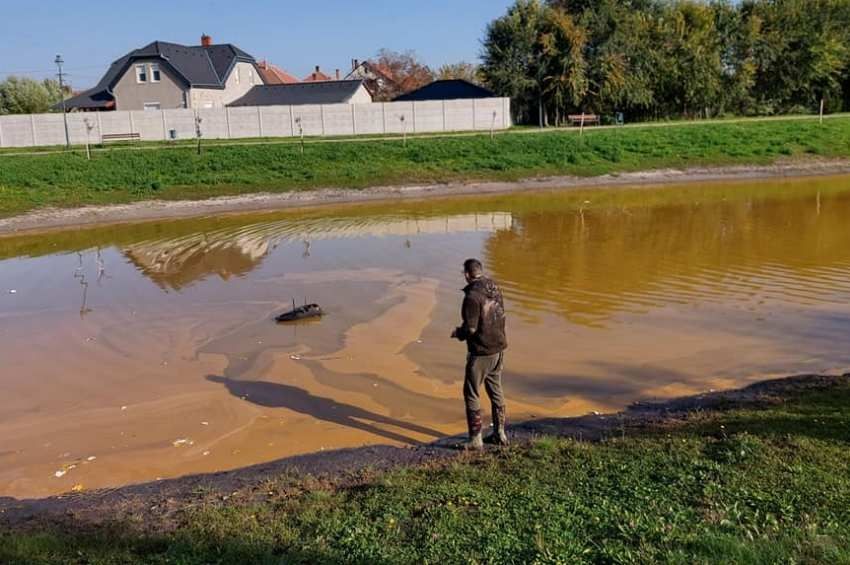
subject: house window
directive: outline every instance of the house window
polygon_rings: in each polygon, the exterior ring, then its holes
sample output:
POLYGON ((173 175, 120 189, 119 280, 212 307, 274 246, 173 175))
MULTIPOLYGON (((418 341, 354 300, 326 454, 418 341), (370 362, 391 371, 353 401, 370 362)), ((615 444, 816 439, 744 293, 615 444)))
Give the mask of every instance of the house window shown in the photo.
POLYGON ((136 73, 137 83, 143 83, 147 82, 147 74, 146 65, 140 64, 141 65, 136 65, 135 70, 136 68, 136 73))
POLYGON ((161 106, 159 102, 152 102, 148 103, 144 103, 144 109, 145 111, 152 110, 160 110, 161 106))
POLYGON ((151 82, 160 82, 160 69, 158 64, 151 64, 150 67, 151 78, 151 82))

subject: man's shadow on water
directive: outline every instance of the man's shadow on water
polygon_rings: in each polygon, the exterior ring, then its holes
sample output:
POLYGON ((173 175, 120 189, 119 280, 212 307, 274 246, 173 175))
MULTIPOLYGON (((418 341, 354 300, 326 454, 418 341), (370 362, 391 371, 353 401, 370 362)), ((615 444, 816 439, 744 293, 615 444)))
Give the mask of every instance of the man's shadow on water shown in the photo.
POLYGON ((398 433, 382 429, 373 424, 386 424, 412 432, 437 438, 444 437, 442 433, 436 430, 384 416, 355 406, 338 402, 332 399, 315 396, 300 388, 271 382, 236 380, 214 375, 207 375, 207 380, 225 385, 231 394, 258 405, 271 408, 286 408, 325 421, 361 430, 390 440, 419 446, 422 442, 398 433))

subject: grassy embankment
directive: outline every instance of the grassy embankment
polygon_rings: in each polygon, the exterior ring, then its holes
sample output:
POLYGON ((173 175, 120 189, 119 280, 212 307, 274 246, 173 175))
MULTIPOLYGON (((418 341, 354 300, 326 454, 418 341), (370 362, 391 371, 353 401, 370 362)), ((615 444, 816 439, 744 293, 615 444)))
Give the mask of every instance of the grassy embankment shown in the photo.
POLYGON ((623 434, 596 444, 548 438, 498 453, 465 458, 437 468, 396 471, 373 478, 354 488, 322 488, 271 481, 258 493, 237 493, 225 502, 219 498, 185 511, 177 531, 140 534, 125 526, 46 530, 33 534, 0 533, 0 561, 7 563, 126 563, 133 562, 176 563, 349 562, 376 563, 430 562, 559 563, 599 562, 750 563, 800 562, 850 563, 850 387, 846 383, 835 390, 809 392, 766 409, 738 409, 730 412, 696 414, 683 426, 623 434))
POLYGON ((580 138, 575 131, 536 133, 511 132, 496 136, 493 141, 486 135, 466 137, 413 138, 404 146, 397 140, 356 141, 308 144, 303 157, 297 144, 209 145, 199 157, 191 146, 97 152, 89 162, 82 152, 0 156, 0 216, 7 216, 46 206, 70 207, 88 204, 111 204, 153 199, 194 199, 265 191, 280 192, 323 187, 361 188, 369 186, 465 180, 509 180, 546 175, 592 175, 669 167, 771 163, 778 160, 818 156, 830 158, 850 156, 850 118, 838 116, 819 125, 816 120, 783 120, 705 123, 589 130, 580 138))

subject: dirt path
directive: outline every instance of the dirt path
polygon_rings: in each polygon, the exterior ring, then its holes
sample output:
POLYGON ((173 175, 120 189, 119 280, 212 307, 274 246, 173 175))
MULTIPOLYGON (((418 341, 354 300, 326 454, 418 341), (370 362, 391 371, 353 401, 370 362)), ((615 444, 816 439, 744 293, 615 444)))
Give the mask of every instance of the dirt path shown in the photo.
POLYGON ((501 194, 528 191, 561 189, 565 190, 622 186, 654 186, 666 184, 715 181, 725 181, 850 174, 850 159, 822 160, 791 161, 761 166, 738 166, 656 170, 589 177, 576 177, 572 176, 533 178, 512 182, 461 182, 429 185, 387 186, 359 189, 330 188, 307 191, 295 191, 275 194, 265 193, 190 201, 148 201, 123 205, 96 206, 68 209, 48 208, 0 220, 0 237, 89 226, 126 223, 205 216, 216 214, 240 214, 290 208, 348 203, 385 201, 466 195, 501 194))
MULTIPOLYGON (((376 446, 297 456, 232 471, 192 476, 113 489, 78 493, 35 500, 0 499, 0 526, 21 529, 36 529, 47 523, 66 524, 71 528, 123 519, 146 529, 166 530, 179 524, 181 512, 212 501, 242 504, 262 501, 271 489, 288 489, 299 492, 309 488, 309 483, 325 486, 346 486, 363 483, 376 473, 400 467, 441 463, 465 455, 451 446, 459 437, 442 439, 426 446, 411 448, 376 446)), ((720 411, 734 408, 755 407, 778 402, 804 391, 827 389, 847 383, 850 378, 848 374, 841 376, 807 375, 764 381, 736 390, 709 393, 659 402, 638 403, 620 413, 604 415, 596 414, 573 418, 534 420, 509 426, 509 433, 516 444, 541 435, 567 437, 590 441, 660 425, 670 426, 683 421, 694 411, 720 411)))

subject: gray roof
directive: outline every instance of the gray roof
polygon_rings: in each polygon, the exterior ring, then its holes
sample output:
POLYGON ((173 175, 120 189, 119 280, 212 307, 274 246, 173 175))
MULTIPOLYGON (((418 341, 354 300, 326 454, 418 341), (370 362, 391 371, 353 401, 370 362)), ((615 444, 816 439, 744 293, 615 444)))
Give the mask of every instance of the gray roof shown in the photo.
POLYGON ((228 106, 259 106, 282 105, 331 104, 348 102, 363 84, 362 80, 335 80, 331 81, 308 82, 289 84, 280 84, 255 86, 242 97, 232 102, 228 106))
POLYGON ((186 46, 169 42, 155 41, 139 49, 134 50, 113 62, 95 87, 69 100, 74 101, 73 106, 66 102, 69 107, 88 108, 102 107, 104 99, 113 100, 112 87, 136 60, 160 59, 186 86, 223 89, 230 72, 237 62, 256 63, 255 58, 232 44, 214 44, 209 47, 197 46, 186 46))

